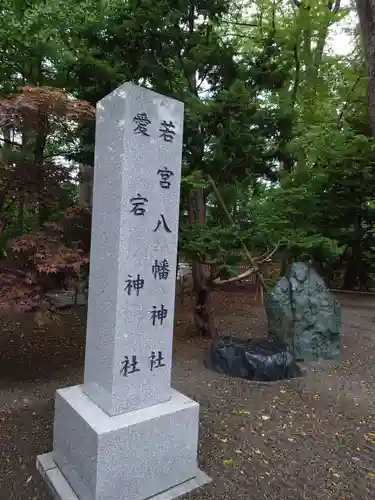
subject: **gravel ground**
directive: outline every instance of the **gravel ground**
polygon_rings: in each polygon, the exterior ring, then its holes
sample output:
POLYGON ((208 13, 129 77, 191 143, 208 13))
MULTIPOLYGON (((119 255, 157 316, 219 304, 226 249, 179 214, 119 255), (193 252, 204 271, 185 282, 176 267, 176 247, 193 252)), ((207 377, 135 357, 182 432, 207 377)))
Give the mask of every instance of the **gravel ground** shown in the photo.
MULTIPOLYGON (((247 500, 277 499, 282 500, 311 500, 315 499, 360 500, 375 499, 375 432, 374 391, 375 371, 373 355, 375 345, 373 301, 345 297, 342 333, 342 362, 339 367, 327 363, 303 365, 304 377, 295 380, 264 384, 231 379, 211 372, 204 367, 203 360, 208 343, 192 337, 189 302, 178 307, 176 324, 173 387, 201 403, 200 447, 199 454, 200 466, 213 478, 213 483, 184 499, 247 500)), ((47 328, 33 327, 30 318, 1 319, 0 362, 0 500, 52 500, 35 470, 35 456, 51 450, 53 415, 53 397, 55 388, 81 383, 85 332, 84 311, 66 314, 61 323, 47 328)), ((216 294, 217 327, 222 332, 248 336, 262 336, 266 331, 265 311, 249 304, 243 292, 220 293, 216 294)))

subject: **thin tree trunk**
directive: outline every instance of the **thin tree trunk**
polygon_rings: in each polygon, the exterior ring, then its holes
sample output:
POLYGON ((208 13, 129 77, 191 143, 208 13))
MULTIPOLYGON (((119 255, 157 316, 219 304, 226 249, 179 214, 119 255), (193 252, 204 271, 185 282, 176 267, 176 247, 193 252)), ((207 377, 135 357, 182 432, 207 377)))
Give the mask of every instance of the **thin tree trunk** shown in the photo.
MULTIPOLYGON (((194 315, 197 333, 202 336, 213 338, 216 334, 214 323, 214 313, 212 305, 212 292, 209 285, 211 271, 210 267, 194 260, 192 263, 192 272, 196 302, 195 301, 194 315)), ((194 189, 189 193, 188 202, 188 214, 190 224, 204 225, 206 222, 206 197, 204 189, 194 189)), ((184 58, 187 54, 182 51, 179 57, 182 69, 185 76, 188 88, 191 94, 198 98, 198 90, 195 70, 191 70, 185 63, 184 58)), ((190 0, 189 12, 187 23, 188 32, 193 36, 196 26, 196 0, 190 0)), ((195 158, 192 161, 192 165, 201 165, 204 155, 204 139, 197 139, 195 158)))
POLYGON ((344 276, 344 281, 343 288, 346 290, 355 290, 357 286, 358 281, 357 280, 359 272, 359 262, 358 260, 360 257, 357 250, 356 252, 354 248, 352 250, 352 254, 349 260, 347 261, 344 276))
POLYGON ((43 124, 43 119, 41 116, 39 127, 35 141, 34 158, 36 164, 38 168, 38 174, 39 202, 39 225, 42 226, 48 219, 51 214, 51 208, 49 203, 45 199, 47 194, 46 191, 46 187, 44 165, 44 151, 46 139, 44 123, 43 124))
POLYGON ((216 337, 216 332, 214 318, 213 296, 211 290, 205 288, 201 288, 196 294, 195 315, 195 323, 200 335, 205 337, 212 338, 216 337))
MULTIPOLYGON (((210 266, 201 263, 197 261, 192 261, 192 274, 194 282, 195 299, 194 316, 197 332, 200 336, 213 338, 216 334, 214 315, 212 291, 209 285, 211 274, 210 266)), ((189 194, 188 207, 189 222, 192 224, 199 224, 204 225, 206 220, 205 194, 203 189, 195 189, 189 194)))
MULTIPOLYGON (((7 199, 8 189, 10 185, 9 181, 4 188, 0 192, 0 235, 4 231, 7 223, 7 216, 5 208, 6 203, 7 199)), ((0 150, 0 158, 6 165, 7 161, 7 154, 9 150, 11 150, 10 144, 11 138, 11 132, 10 128, 6 127, 1 129, 1 133, 4 137, 5 141, 0 150)))
POLYGON ((347 290, 353 290, 357 288, 358 285, 361 290, 366 290, 367 286, 367 278, 365 269, 366 267, 363 261, 362 243, 360 239, 353 244, 351 249, 351 253, 346 265, 344 276, 344 281, 343 288, 347 290))
POLYGON ((362 220, 360 216, 358 216, 355 221, 355 231, 353 236, 353 240, 351 246, 351 250, 349 254, 344 275, 344 283, 343 287, 347 290, 351 290, 355 289, 360 281, 361 271, 363 256, 362 247, 363 233, 361 228, 362 226, 362 220))
POLYGON ((364 46, 368 67, 368 108, 371 124, 373 136, 375 136, 375 0, 356 0, 357 10, 360 22, 360 27, 362 35, 364 46))
POLYGON ((86 204, 92 206, 93 182, 93 168, 88 165, 79 165, 79 179, 80 177, 79 193, 80 203, 86 204))

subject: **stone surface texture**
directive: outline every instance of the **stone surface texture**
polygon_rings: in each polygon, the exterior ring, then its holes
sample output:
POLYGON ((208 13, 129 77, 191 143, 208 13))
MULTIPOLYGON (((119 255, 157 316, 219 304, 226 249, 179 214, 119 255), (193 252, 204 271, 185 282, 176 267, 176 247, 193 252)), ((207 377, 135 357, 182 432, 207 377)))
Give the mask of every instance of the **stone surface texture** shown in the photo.
POLYGON ((183 104, 141 87, 126 83, 100 101, 97 105, 92 234, 84 390, 110 416, 167 401, 171 395, 170 384, 176 272, 183 119, 183 104), (170 271, 167 279, 155 278, 153 272, 154 261, 168 261, 170 271), (130 362, 135 355, 140 371, 124 376, 120 372, 126 355, 130 362), (174 123, 174 138, 169 142, 163 139, 159 130, 163 120, 174 123), (151 352, 162 352, 164 367, 151 371, 149 367, 151 352), (128 279, 136 280, 138 275, 145 281, 137 297, 134 288, 129 296, 126 290, 128 279), (131 199, 139 197, 148 199, 141 208, 145 209, 144 215, 134 215, 131 199), (133 120, 137 115, 147 113, 146 135, 134 132, 139 122, 133 120), (159 320, 153 325, 150 316, 155 307, 159 310, 163 306, 168 312, 161 325, 159 320), (169 190, 161 187, 159 169, 172 171, 169 190), (164 228, 162 214, 170 232, 164 228), (157 231, 158 220, 161 224, 157 231))
POLYGON ((312 267, 304 263, 294 263, 287 277, 281 278, 268 296, 266 302, 266 309, 269 327, 269 334, 279 336, 292 347, 297 360, 313 361, 327 359, 340 361, 340 341, 341 309, 338 302, 326 286, 323 280, 312 267))
POLYGON ((291 301, 291 287, 288 278, 282 277, 276 284, 274 288, 267 297, 266 304, 267 316, 269 320, 269 334, 272 336, 280 337, 291 346, 292 346, 294 338, 294 330, 293 326, 294 322, 291 301))
POLYGON ((97 104, 92 231, 84 385, 57 390, 55 405, 53 456, 53 468, 48 457, 41 457, 37 464, 56 498, 87 500, 147 500, 153 498, 173 498, 210 480, 197 467, 199 405, 170 388, 175 297, 183 119, 183 104, 127 82, 97 104))
POLYGON ((56 391, 53 460, 80 500, 144 500, 196 477, 198 473, 197 456, 199 405, 176 391, 172 391, 172 397, 168 402, 155 405, 149 408, 111 417, 98 407, 83 391, 81 385, 56 391))
MULTIPOLYGON (((79 500, 71 487, 55 463, 52 458, 52 453, 37 456, 37 469, 41 474, 50 490, 55 500, 79 500), (52 467, 48 469, 45 468, 45 462, 52 462, 52 467)), ((155 495, 146 500, 172 500, 177 498, 203 486, 211 482, 211 480, 205 473, 198 469, 197 474, 194 478, 155 495)), ((126 500, 126 497, 121 497, 121 500, 126 500)))

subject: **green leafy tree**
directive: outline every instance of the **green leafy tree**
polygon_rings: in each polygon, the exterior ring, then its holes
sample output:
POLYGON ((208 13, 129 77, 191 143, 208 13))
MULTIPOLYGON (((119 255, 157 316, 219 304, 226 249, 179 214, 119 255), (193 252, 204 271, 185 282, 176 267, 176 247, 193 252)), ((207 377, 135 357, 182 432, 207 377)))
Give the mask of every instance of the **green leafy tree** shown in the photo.
MULTIPOLYGON (((230 2, 222 0, 200 1, 187 0, 174 4, 152 0, 140 3, 116 2, 110 6, 104 30, 100 25, 86 25, 75 34, 83 41, 83 47, 96 47, 85 57, 80 57, 71 75, 72 90, 79 97, 94 103, 125 80, 146 85, 157 91, 181 100, 185 103, 181 234, 180 251, 193 260, 193 270, 196 298, 195 315, 198 332, 203 335, 214 335, 214 329, 210 283, 212 279, 209 267, 201 260, 202 254, 212 254, 208 241, 215 242, 216 252, 222 253, 221 240, 216 237, 222 226, 215 228, 207 224, 208 205, 213 198, 208 179, 210 175, 219 186, 235 182, 250 186, 260 176, 276 177, 275 168, 278 152, 278 135, 283 116, 277 109, 263 105, 262 94, 266 89, 273 89, 283 84, 283 76, 273 64, 270 44, 266 45, 251 59, 236 56, 236 45, 222 33, 224 22, 231 19, 230 2), (197 238, 198 231, 212 232, 205 238, 197 238), (201 248, 185 243, 193 238, 201 248), (260 75, 259 64, 263 70, 260 75), (82 82, 78 89, 77 82, 82 82)), ((81 129, 82 155, 74 158, 92 165, 93 145, 93 128, 81 129)), ((223 232, 228 231, 224 222, 223 232)))
MULTIPOLYGON (((234 279, 235 263, 246 258, 254 268, 248 249, 257 253, 279 242, 286 259, 306 258, 318 261, 327 274, 338 263, 349 269, 349 255, 356 255, 356 277, 347 278, 347 283, 359 282, 364 262, 371 260, 372 236, 372 144, 369 140, 368 124, 363 114, 364 85, 356 73, 364 74, 363 60, 357 55, 344 61, 325 52, 329 30, 347 14, 339 1, 281 1, 261 0, 237 4, 224 0, 183 0, 179 2, 115 0, 107 3, 91 0, 50 2, 48 8, 39 0, 23 3, 6 0, 0 34, 4 44, 1 89, 6 94, 22 83, 63 86, 71 96, 94 104, 124 81, 131 81, 185 102, 185 116, 179 252, 192 261, 196 301, 194 311, 198 334, 212 336, 215 331, 211 294, 218 283, 234 279), (50 23, 43 23, 47 11, 50 23)), ((42 157, 62 156, 75 164, 93 166, 94 126, 92 122, 65 127, 63 133, 49 135, 42 157)), ((39 127, 25 135, 26 145, 47 137, 39 127)), ((3 126, 3 139, 9 139, 9 131, 3 126)), ((4 155, 14 153, 3 147, 4 155)))

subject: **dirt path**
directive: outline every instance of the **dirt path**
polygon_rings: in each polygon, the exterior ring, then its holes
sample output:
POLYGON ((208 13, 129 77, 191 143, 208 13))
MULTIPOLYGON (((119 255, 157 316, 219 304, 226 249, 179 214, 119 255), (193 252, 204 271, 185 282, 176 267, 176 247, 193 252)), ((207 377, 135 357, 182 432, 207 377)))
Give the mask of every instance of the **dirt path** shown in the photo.
MULTIPOLYGON (((326 364, 304 366, 305 376, 297 380, 268 384, 251 383, 220 376, 204 368, 203 359, 207 342, 187 338, 191 332, 189 306, 178 307, 173 376, 173 386, 201 403, 200 448, 200 465, 214 480, 212 484, 196 494, 186 496, 185 500, 196 498, 222 500, 260 500, 265 499, 306 500, 363 500, 375 498, 375 368, 374 358, 375 338, 374 310, 353 301, 345 308, 342 332, 342 362, 339 367, 326 364)), ((81 383, 84 345, 85 323, 81 315, 66 317, 63 323, 53 328, 32 330, 29 318, 1 321, 2 334, 0 344, 0 433, 1 451, 0 474, 0 498, 6 500, 52 500, 35 470, 35 456, 51 449, 53 414, 53 395, 56 388, 81 383)), ((257 336, 266 333, 266 323, 263 311, 249 306, 240 294, 217 294, 216 303, 218 328, 221 332, 257 336)))

